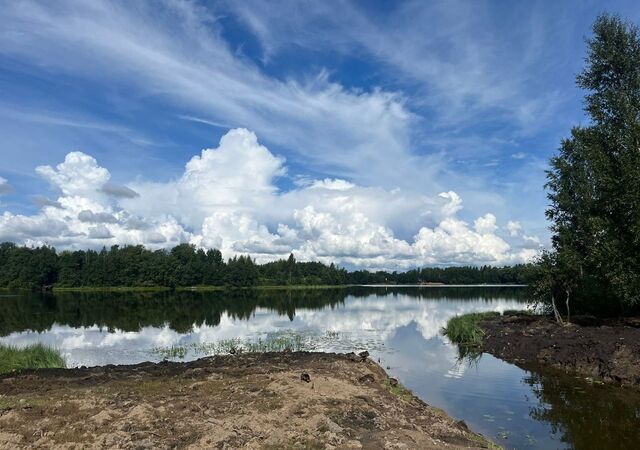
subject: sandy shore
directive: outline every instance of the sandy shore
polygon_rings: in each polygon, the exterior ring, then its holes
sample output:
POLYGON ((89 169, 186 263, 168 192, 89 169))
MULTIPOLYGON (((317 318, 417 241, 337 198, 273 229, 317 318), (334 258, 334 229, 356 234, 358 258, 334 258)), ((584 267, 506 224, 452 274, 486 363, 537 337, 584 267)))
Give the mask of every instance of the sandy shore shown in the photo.
POLYGON ((31 371, 0 377, 0 448, 97 448, 152 449, 174 448, 321 449, 345 448, 384 449, 433 449, 496 448, 491 443, 442 411, 427 405, 400 386, 393 386, 384 370, 372 361, 352 354, 348 355, 300 352, 219 356, 186 363, 145 363, 137 365, 31 371))

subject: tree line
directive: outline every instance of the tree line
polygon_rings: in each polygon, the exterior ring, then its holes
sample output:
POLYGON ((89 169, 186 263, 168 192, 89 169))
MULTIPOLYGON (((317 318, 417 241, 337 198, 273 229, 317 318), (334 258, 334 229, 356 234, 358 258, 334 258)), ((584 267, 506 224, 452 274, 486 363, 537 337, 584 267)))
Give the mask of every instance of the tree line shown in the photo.
POLYGON ((593 24, 593 35, 587 42, 588 53, 584 70, 577 77, 577 85, 585 91, 584 109, 590 121, 586 126, 574 126, 569 137, 562 141, 558 155, 551 159, 547 178, 550 206, 547 212, 553 234, 551 250, 543 253, 538 262, 538 276, 535 282, 536 298, 562 321, 574 312, 608 315, 633 314, 640 312, 640 39, 637 26, 610 15, 601 15, 593 24))
POLYGON ((46 246, 32 248, 5 242, 0 245, 0 287, 19 288, 40 288, 46 286, 75 287, 154 287, 227 286, 238 287, 292 285, 399 284, 439 283, 448 284, 484 284, 525 283, 531 278, 532 265, 505 267, 457 267, 416 269, 405 272, 390 272, 348 271, 333 264, 328 265, 318 262, 301 262, 296 260, 293 254, 288 258, 257 265, 249 256, 237 256, 225 261, 220 251, 215 249, 203 250, 189 244, 181 244, 169 250, 150 250, 140 246, 113 246, 109 249, 65 251, 58 253, 54 248, 46 246))

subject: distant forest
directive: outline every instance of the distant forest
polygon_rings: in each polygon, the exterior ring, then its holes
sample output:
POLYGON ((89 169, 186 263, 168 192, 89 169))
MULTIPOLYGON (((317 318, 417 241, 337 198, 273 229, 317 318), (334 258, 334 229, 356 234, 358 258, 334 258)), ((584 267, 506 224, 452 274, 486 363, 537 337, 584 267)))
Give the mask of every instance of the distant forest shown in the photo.
POLYGON ((211 249, 206 251, 189 244, 181 244, 170 250, 149 250, 141 246, 113 246, 109 249, 68 251, 57 252, 54 248, 46 246, 33 248, 20 246, 7 242, 0 244, 0 287, 37 289, 47 286, 72 287, 155 287, 227 286, 236 287, 297 285, 399 284, 437 283, 452 284, 526 284, 534 277, 535 267, 531 265, 429 268, 415 269, 404 272, 366 271, 348 271, 333 264, 328 265, 318 262, 297 262, 293 254, 287 259, 257 265, 249 256, 238 256, 225 261, 219 250, 211 249))

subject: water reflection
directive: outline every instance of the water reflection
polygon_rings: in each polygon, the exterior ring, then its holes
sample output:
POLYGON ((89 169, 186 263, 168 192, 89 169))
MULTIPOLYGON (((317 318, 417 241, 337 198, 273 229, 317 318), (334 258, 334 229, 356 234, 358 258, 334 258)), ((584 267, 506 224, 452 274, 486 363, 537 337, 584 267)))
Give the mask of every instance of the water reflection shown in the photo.
POLYGON ((607 385, 589 384, 583 379, 545 371, 541 373, 532 373, 525 378, 525 383, 531 388, 539 403, 529 411, 534 420, 549 423, 553 432, 559 435, 566 448, 593 449, 613 448, 634 450, 640 448, 640 393, 607 385))
POLYGON ((640 448, 637 435, 640 399, 629 394, 619 396, 599 395, 596 387, 576 383, 539 372, 528 372, 487 355, 472 364, 458 361, 458 350, 440 335, 440 330, 453 315, 474 311, 518 309, 524 307, 524 290, 512 288, 360 288, 310 290, 244 290, 217 292, 61 294, 22 294, 0 297, 0 342, 22 345, 41 342, 61 349, 70 365, 100 365, 158 360, 167 355, 151 352, 156 347, 180 346, 188 349, 183 355, 185 360, 203 356, 196 349, 229 339, 259 339, 284 333, 299 335, 314 349, 328 351, 356 351, 365 348, 407 386, 426 401, 467 422, 471 428, 491 437, 507 448, 640 448))
MULTIPOLYGON (((30 294, 0 300, 0 331, 6 341, 19 345, 42 342, 60 349, 71 365, 101 365, 113 363, 132 363, 148 360, 159 360, 160 356, 149 352, 154 348, 178 345, 191 346, 235 338, 254 338, 285 331, 303 334, 316 343, 316 350, 347 351, 366 347, 371 351, 385 349, 385 341, 400 327, 416 322, 424 341, 436 337, 450 316, 476 310, 502 310, 516 308, 521 304, 516 298, 504 295, 518 295, 516 290, 502 292, 498 289, 396 289, 351 288, 345 289, 272 291, 266 290, 243 290, 202 293, 194 292, 162 293, 107 293, 93 294, 63 293, 54 295, 30 294), (321 339, 328 331, 336 333, 339 339, 321 339)), ((196 352, 187 352, 186 359, 203 356, 196 352)))
POLYGON ((54 294, 21 292, 16 294, 0 296, 0 337, 18 331, 46 331, 56 323, 73 327, 86 327, 95 325, 125 331, 137 331, 146 326, 159 327, 166 326, 179 333, 188 333, 194 325, 218 325, 223 315, 236 319, 249 320, 258 308, 284 315, 293 320, 297 310, 316 310, 344 305, 345 299, 355 299, 372 297, 390 299, 404 298, 446 300, 473 300, 489 302, 493 300, 518 297, 520 289, 514 288, 493 289, 489 288, 376 288, 354 287, 345 289, 255 290, 236 290, 205 292, 139 292, 129 293, 119 292, 85 293, 63 292, 54 294))

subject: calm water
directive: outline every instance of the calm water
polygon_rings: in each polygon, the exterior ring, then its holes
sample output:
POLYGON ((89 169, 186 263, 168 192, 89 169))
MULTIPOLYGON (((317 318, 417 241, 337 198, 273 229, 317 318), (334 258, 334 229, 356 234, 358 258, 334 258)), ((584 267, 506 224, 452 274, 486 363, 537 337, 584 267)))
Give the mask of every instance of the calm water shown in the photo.
POLYGON ((452 316, 473 311, 520 309, 524 307, 524 291, 517 288, 383 288, 377 287, 327 290, 152 293, 55 294, 0 294, 0 342, 21 346, 41 342, 59 348, 70 366, 116 364, 161 360, 177 347, 187 353, 169 359, 188 360, 207 355, 219 348, 218 344, 233 339, 241 343, 294 338, 307 348, 320 351, 358 351, 366 348, 394 376, 428 403, 441 408, 506 448, 533 449, 640 449, 640 395, 634 391, 589 384, 580 379, 543 372, 529 372, 485 354, 473 363, 458 360, 457 349, 441 336, 440 330, 452 316))

